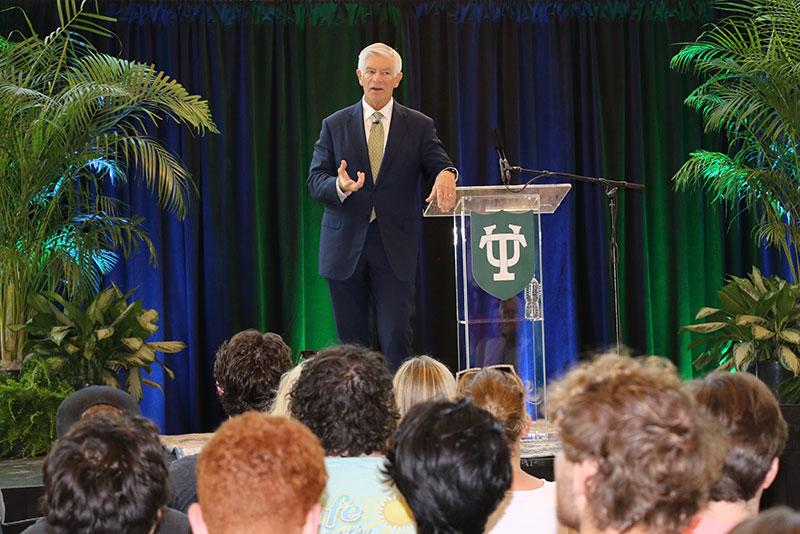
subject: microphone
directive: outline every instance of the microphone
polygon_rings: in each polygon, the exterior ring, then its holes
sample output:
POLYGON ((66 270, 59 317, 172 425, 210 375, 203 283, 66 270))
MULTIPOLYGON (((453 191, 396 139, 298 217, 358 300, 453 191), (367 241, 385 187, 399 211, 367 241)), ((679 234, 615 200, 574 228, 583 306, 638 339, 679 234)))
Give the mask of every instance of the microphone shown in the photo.
POLYGON ((492 128, 492 134, 494 147, 497 152, 499 160, 500 176, 502 185, 509 185, 511 180, 510 168, 504 149, 503 135, 498 128, 492 128))

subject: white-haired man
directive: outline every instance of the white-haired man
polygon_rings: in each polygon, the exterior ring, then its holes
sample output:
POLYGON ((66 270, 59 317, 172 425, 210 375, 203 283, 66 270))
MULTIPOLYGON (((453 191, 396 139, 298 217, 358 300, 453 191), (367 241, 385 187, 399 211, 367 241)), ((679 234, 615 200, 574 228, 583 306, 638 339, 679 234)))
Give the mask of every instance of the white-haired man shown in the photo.
POLYGON ((324 119, 319 139, 315 145, 307 185, 310 195, 325 205, 320 239, 319 272, 328 282, 339 342, 372 346, 371 306, 374 301, 380 346, 393 370, 411 354, 411 321, 414 311, 414 296, 420 226, 420 202, 418 188, 420 176, 433 183, 427 202, 436 201, 441 209, 450 211, 454 207, 457 172, 437 136, 433 119, 394 101, 392 95, 402 79, 402 61, 397 51, 382 43, 373 43, 360 52, 356 76, 365 93, 361 101, 324 119))

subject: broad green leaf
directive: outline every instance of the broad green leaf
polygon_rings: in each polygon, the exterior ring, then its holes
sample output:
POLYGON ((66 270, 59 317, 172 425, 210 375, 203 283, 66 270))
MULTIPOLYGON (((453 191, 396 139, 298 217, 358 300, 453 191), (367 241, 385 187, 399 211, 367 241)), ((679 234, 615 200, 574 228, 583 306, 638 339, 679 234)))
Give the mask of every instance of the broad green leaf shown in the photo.
POLYGON ((762 317, 750 315, 737 315, 735 321, 736 324, 739 325, 767 324, 767 321, 762 317))
POLYGON ((800 331, 793 329, 785 329, 779 332, 779 337, 790 343, 795 344, 800 344, 800 331))
POLYGON ((715 308, 706 307, 702 307, 697 313, 695 320, 703 319, 711 315, 722 312, 722 310, 715 308))
POLYGON ((747 342, 735 344, 733 348, 733 358, 736 368, 746 372, 754 355, 754 347, 753 342, 747 342))
POLYGON ((114 298, 114 290, 110 288, 102 291, 92 300, 87 309, 87 314, 91 319, 97 323, 101 323, 103 320, 103 315, 108 309, 114 298))
POLYGON ((708 333, 717 331, 722 329, 729 325, 728 323, 720 322, 709 322, 711 323, 706 323, 694 325, 689 325, 681 327, 680 331, 688 331, 698 333, 708 333))
POLYGON ((186 344, 182 342, 176 341, 165 341, 161 342, 152 342, 146 343, 150 348, 158 352, 167 353, 176 353, 181 351, 186 348, 186 344))
POLYGON ((65 339, 72 329, 74 327, 65 325, 63 326, 56 326, 51 329, 48 338, 54 342, 57 346, 61 346, 62 341, 65 339))
POLYGON ((762 276, 760 271, 754 266, 752 272, 750 276, 752 280, 754 285, 758 290, 762 294, 767 291, 764 284, 764 280, 762 276))
POLYGON ((712 352, 706 351, 708 352, 704 352, 694 360, 693 364, 696 369, 701 369, 705 367, 715 361, 715 356, 712 352))
POLYGON ((99 341, 107 338, 113 335, 116 330, 112 327, 106 327, 95 330, 96 339, 99 341))
POLYGON ((140 325, 144 327, 149 329, 149 327, 158 321, 159 316, 157 311, 153 309, 142 310, 142 312, 137 318, 140 325))
POLYGON ((129 338, 123 338, 122 341, 124 345, 133 351, 137 351, 141 348, 143 344, 143 340, 138 337, 133 337, 129 338))
POLYGON ((71 355, 78 353, 80 350, 80 348, 76 346, 69 343, 64 343, 64 348, 67 353, 71 355))
POLYGON ((141 378, 141 372, 140 368, 133 368, 126 371, 125 384, 125 389, 137 402, 137 403, 141 401, 143 397, 142 383, 141 378))
POLYGON ((163 395, 163 390, 161 385, 158 383, 144 377, 141 377, 141 381, 145 384, 151 387, 154 387, 160 390, 163 395))
POLYGON ((142 359, 150 362, 155 361, 156 357, 155 351, 150 348, 147 344, 143 344, 136 353, 137 356, 142 359))
POLYGON ((775 336, 774 332, 768 329, 758 325, 752 325, 752 331, 753 337, 757 340, 764 340, 769 339, 775 336))
POLYGON ((788 346, 781 344, 778 351, 779 360, 784 367, 792 372, 795 377, 800 373, 800 360, 797 356, 788 346))

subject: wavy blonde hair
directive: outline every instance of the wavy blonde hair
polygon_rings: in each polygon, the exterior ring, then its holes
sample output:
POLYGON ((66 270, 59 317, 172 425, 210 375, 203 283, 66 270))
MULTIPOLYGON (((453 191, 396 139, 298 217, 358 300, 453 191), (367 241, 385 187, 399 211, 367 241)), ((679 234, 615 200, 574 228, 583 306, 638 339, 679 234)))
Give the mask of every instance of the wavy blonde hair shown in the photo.
POLYGON ((444 364, 426 355, 422 355, 406 360, 396 372, 393 381, 396 404, 401 418, 415 405, 425 401, 438 399, 453 400, 456 395, 456 384, 454 376, 444 364))

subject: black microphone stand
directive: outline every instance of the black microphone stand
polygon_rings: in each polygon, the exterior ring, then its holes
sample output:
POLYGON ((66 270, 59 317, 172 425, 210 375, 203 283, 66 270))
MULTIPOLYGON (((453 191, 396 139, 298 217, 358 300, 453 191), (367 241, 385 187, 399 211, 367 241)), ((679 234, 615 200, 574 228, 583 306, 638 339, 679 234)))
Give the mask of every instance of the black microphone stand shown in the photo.
POLYGON ((518 189, 512 189, 507 181, 505 185, 508 190, 517 193, 524 191, 532 182, 545 177, 556 177, 598 184, 604 186, 609 205, 611 221, 610 252, 610 258, 612 269, 612 279, 614 296, 616 343, 617 354, 621 353, 621 324, 619 294, 619 283, 618 274, 619 252, 617 238, 617 194, 619 189, 644 190, 644 185, 622 181, 591 177, 567 173, 528 169, 517 166, 510 166, 501 159, 501 169, 506 176, 510 176, 510 171, 536 175, 518 189))

